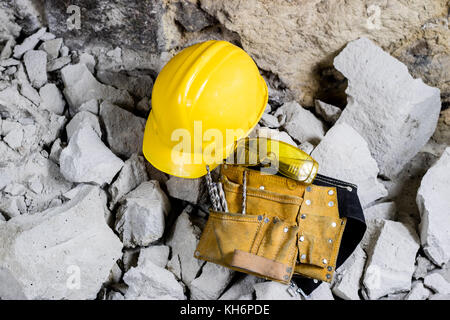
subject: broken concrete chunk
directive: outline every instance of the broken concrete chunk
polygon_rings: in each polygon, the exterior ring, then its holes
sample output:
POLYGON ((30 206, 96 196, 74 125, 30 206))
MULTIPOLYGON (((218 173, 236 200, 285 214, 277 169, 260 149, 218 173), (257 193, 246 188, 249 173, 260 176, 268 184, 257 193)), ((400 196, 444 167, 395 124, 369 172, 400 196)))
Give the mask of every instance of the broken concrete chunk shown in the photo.
POLYGON ((115 175, 123 166, 123 161, 113 154, 103 143, 94 130, 90 127, 82 127, 73 135, 67 147, 61 152, 60 161, 61 172, 66 179, 75 182, 93 182, 101 185, 105 183, 110 183, 115 175))
POLYGON ((274 116, 278 116, 283 114, 286 115, 286 120, 283 127, 289 134, 292 138, 301 143, 307 141, 315 145, 317 145, 323 137, 325 133, 325 129, 323 123, 318 119, 309 111, 303 108, 296 102, 292 101, 284 104, 275 112, 274 116))
POLYGON ((142 145, 146 119, 138 117, 129 112, 105 100, 100 106, 100 114, 106 130, 108 144, 113 152, 124 157, 129 157, 135 153, 142 154, 142 145))
POLYGON ((64 113, 65 102, 61 93, 54 83, 49 83, 40 88, 39 93, 41 100, 40 107, 60 115, 64 113))
POLYGON ((151 99, 148 97, 143 97, 136 105, 136 110, 142 114, 146 116, 151 109, 151 99))
POLYGON ((332 293, 330 286, 330 284, 325 282, 321 284, 308 296, 308 300, 335 300, 332 293))
POLYGON ((433 270, 435 267, 433 263, 431 262, 426 258, 419 255, 416 260, 416 265, 415 270, 413 276, 414 279, 422 279, 427 275, 429 271, 433 270))
POLYGON ((75 115, 77 113, 81 111, 88 111, 96 115, 100 114, 99 113, 99 107, 98 100, 96 99, 92 99, 82 104, 77 108, 74 108, 70 107, 69 110, 71 115, 75 115))
POLYGON ((24 55, 24 62, 25 66, 30 82, 35 88, 39 88, 43 86, 47 81, 47 72, 46 68, 47 62, 47 55, 45 51, 39 50, 29 50, 24 55))
POLYGON ((24 133, 22 128, 21 127, 10 131, 3 139, 3 141, 7 143, 11 148, 17 150, 20 146, 21 148, 24 133))
POLYGON ((134 103, 132 98, 126 91, 117 89, 110 86, 104 85, 97 81, 87 68, 85 64, 79 63, 78 64, 65 66, 61 71, 61 75, 65 86, 64 94, 70 106, 76 109, 83 103, 93 99, 101 99, 110 101, 110 102, 130 109, 133 108, 134 103))
POLYGON ((0 60, 4 60, 10 58, 12 54, 13 47, 14 47, 16 42, 15 42, 14 38, 11 38, 7 40, 2 49, 0 53, 0 60))
POLYGON ((380 219, 389 220, 395 220, 397 208, 394 202, 385 202, 383 203, 379 203, 365 209, 364 210, 364 216, 366 220, 380 219))
POLYGON ((169 194, 172 197, 190 202, 196 204, 204 194, 204 190, 205 188, 203 178, 192 179, 178 178, 180 177, 170 176, 169 180, 165 183, 169 194))
POLYGON ((324 120, 332 124, 334 124, 338 119, 342 112, 343 111, 339 108, 330 104, 328 104, 319 100, 315 100, 315 109, 316 113, 320 115, 324 120))
POLYGON ((192 223, 188 213, 194 209, 190 206, 187 206, 177 219, 171 233, 170 233, 166 244, 170 246, 172 250, 172 256, 168 264, 168 269, 175 273, 187 286, 193 281, 201 267, 205 262, 201 260, 194 258, 194 252, 200 237, 201 231, 197 226, 192 223))
POLYGON ((65 57, 68 56, 69 52, 69 48, 68 47, 63 45, 60 50, 60 53, 61 57, 65 57))
POLYGON ((419 240, 414 231, 409 229, 399 222, 389 221, 383 221, 381 230, 371 253, 369 252, 363 281, 367 294, 370 299, 377 299, 391 293, 410 290, 411 286, 411 280, 414 269, 414 265, 416 254, 419 248, 419 240))
POLYGON ((62 38, 57 38, 55 39, 47 40, 40 45, 39 49, 44 51, 47 53, 49 61, 50 60, 55 59, 58 57, 60 48, 61 48, 63 40, 62 38))
POLYGON ((110 207, 114 205, 121 197, 135 188, 143 182, 148 180, 148 177, 145 165, 145 160, 143 157, 136 154, 133 154, 129 159, 125 161, 124 165, 117 178, 111 185, 108 190, 111 196, 110 207))
POLYGON ((31 86, 31 84, 27 81, 25 81, 20 84, 20 93, 25 97, 31 101, 36 105, 39 106, 41 101, 41 98, 37 90, 31 86))
POLYGON ((371 41, 364 37, 349 43, 334 60, 334 65, 348 80, 348 86, 346 90, 348 103, 337 123, 346 123, 353 127, 367 142, 370 150, 380 169, 381 174, 388 177, 394 177, 402 168, 427 142, 435 130, 441 106, 439 89, 425 85, 421 79, 413 79, 405 65, 385 52, 371 41))
POLYGON ((123 277, 124 281, 128 286, 128 288, 125 294, 125 299, 130 300, 185 300, 184 291, 182 285, 176 280, 174 275, 169 271, 154 264, 148 259, 143 259, 139 261, 138 266, 130 269, 123 277))
POLYGON ((115 226, 115 230, 119 233, 122 241, 126 247, 146 246, 162 237, 164 232, 165 218, 170 210, 170 203, 167 197, 161 189, 157 181, 152 180, 141 183, 138 187, 124 196, 117 214, 115 226))
POLYGON ((141 260, 145 259, 149 260, 154 264, 162 268, 165 268, 168 262, 169 255, 170 251, 170 247, 163 245, 154 245, 156 246, 152 246, 145 248, 143 248, 140 250, 138 263, 140 264, 145 263, 141 260))
POLYGON ((253 286, 256 292, 256 300, 302 300, 300 295, 291 296, 288 291, 289 286, 277 282, 271 281, 256 283, 253 286))
POLYGON ((349 258, 345 261, 343 265, 338 268, 335 275, 335 282, 332 289, 333 293, 337 296, 343 299, 348 300, 360 300, 359 294, 359 290, 361 286, 361 281, 364 271, 367 256, 363 249, 358 245, 355 250, 349 258))
POLYGON ((46 28, 42 28, 32 35, 28 37, 20 44, 15 46, 14 49, 14 53, 13 55, 15 59, 21 58, 24 53, 30 50, 34 49, 34 48, 37 44, 42 36, 46 33, 46 28))
POLYGON ((417 281, 412 284, 411 291, 406 295, 405 300, 427 300, 431 293, 428 289, 424 287, 423 283, 421 281, 417 281))
POLYGON ((175 3, 176 9, 176 13, 175 18, 187 31, 192 32, 200 31, 206 27, 213 25, 214 21, 214 18, 204 11, 199 8, 195 3, 187 1, 181 1, 175 3))
POLYGON ((44 41, 44 42, 46 41, 55 39, 56 37, 55 35, 49 32, 45 32, 40 38, 40 40, 44 41))
POLYGON ((278 118, 270 114, 264 113, 261 118, 260 122, 262 126, 272 128, 276 128, 280 127, 280 122, 279 124, 278 118))
POLYGON ((69 142, 74 133, 75 133, 81 128, 86 127, 91 127, 101 139, 102 134, 99 121, 97 116, 89 112, 85 111, 81 111, 76 114, 69 122, 66 127, 67 137, 69 142))
POLYGON ((95 69, 96 62, 94 57, 91 55, 87 53, 81 53, 79 57, 79 62, 86 65, 86 66, 92 74, 94 73, 95 69))
POLYGON ((439 294, 450 294, 450 283, 445 280, 441 274, 435 272, 431 272, 431 273, 424 277, 424 285, 428 288, 439 294))
POLYGON ((190 291, 192 300, 216 300, 225 289, 231 280, 234 273, 232 270, 219 265, 212 263, 206 262, 202 269, 201 275, 192 281, 189 286, 190 291))
POLYGON ((98 80, 105 84, 113 86, 119 89, 122 89, 127 91, 131 94, 141 99, 141 98, 151 95, 152 90, 153 86, 153 82, 152 78, 148 75, 131 75, 123 73, 99 70, 96 75, 98 80))
POLYGON ((47 72, 51 72, 56 71, 62 68, 71 62, 71 57, 69 56, 64 56, 48 61, 47 66, 47 72))
POLYGON ((320 163, 319 169, 319 173, 356 184, 358 187, 358 194, 363 207, 380 198, 387 195, 387 191, 383 185, 377 181, 377 176, 379 171, 375 160, 372 158, 367 144, 361 136, 352 128, 346 124, 336 124, 329 130, 324 138, 321 142, 314 150, 311 155, 314 159, 320 163))
POLYGON ((425 253, 435 264, 442 266, 450 260, 450 216, 449 212, 450 204, 450 183, 450 147, 447 147, 438 161, 430 168, 422 179, 417 195, 416 201, 421 215, 420 231, 421 241, 425 253))
POLYGON ((284 142, 296 147, 297 147, 297 145, 293 140, 285 131, 281 131, 264 127, 263 127, 256 129, 256 136, 258 137, 262 137, 276 140, 284 142))
POLYGON ((52 145, 50 152, 49 159, 51 160, 57 164, 59 164, 59 160, 60 154, 63 148, 60 138, 57 138, 52 145))
POLYGON ((251 275, 244 274, 240 274, 241 278, 234 283, 228 290, 224 292, 220 298, 220 300, 239 300, 243 299, 248 295, 252 296, 255 290, 253 284, 264 281, 262 279, 251 275))
POLYGON ((8 281, 0 281, 0 298, 7 299, 94 299, 101 287, 103 282, 107 279, 112 266, 121 255, 122 244, 117 237, 106 224, 103 211, 105 198, 101 197, 99 188, 92 186, 84 186, 74 199, 59 207, 50 209, 35 215, 23 215, 12 219, 0 225, 0 236, 2 245, 0 249, 0 278, 8 281))

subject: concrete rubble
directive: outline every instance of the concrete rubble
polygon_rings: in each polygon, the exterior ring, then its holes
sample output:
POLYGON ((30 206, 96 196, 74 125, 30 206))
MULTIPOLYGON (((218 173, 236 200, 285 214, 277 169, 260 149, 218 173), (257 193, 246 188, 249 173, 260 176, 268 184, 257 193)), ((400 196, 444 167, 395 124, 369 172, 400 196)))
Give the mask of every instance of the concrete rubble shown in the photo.
POLYGON ((255 290, 256 300, 302 300, 301 295, 296 295, 292 296, 288 293, 287 288, 288 290, 288 285, 286 285, 272 281, 268 281, 264 282, 259 282, 254 284, 253 286, 255 290))
POLYGON ((234 273, 232 270, 216 264, 206 262, 201 271, 201 275, 193 280, 190 284, 189 287, 191 294, 191 299, 196 300, 213 300, 217 299, 227 286, 231 280, 234 273))
POLYGON ((443 276, 438 273, 434 272, 432 272, 424 277, 424 286, 430 289, 434 292, 438 294, 450 294, 450 282, 449 282, 443 278, 443 276))

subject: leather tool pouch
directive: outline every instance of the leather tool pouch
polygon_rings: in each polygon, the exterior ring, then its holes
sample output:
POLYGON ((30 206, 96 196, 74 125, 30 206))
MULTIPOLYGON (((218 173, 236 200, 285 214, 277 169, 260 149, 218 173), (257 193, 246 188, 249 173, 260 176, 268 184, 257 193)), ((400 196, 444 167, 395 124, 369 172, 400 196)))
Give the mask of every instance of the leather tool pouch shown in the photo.
POLYGON ((222 265, 232 269, 283 283, 289 283, 294 273, 308 277, 330 282, 334 271, 340 242, 345 225, 345 218, 340 220, 337 206, 336 189, 331 187, 313 186, 306 186, 294 180, 276 175, 265 175, 258 171, 238 166, 222 165, 221 177, 228 205, 229 213, 211 211, 195 253, 195 257, 222 265), (243 192, 243 170, 247 170, 246 214, 242 214, 243 192))

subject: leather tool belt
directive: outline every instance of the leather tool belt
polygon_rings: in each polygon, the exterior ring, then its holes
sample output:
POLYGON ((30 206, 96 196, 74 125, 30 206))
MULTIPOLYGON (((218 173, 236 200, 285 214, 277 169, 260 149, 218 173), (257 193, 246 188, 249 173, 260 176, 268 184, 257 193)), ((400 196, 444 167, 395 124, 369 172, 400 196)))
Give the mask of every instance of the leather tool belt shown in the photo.
POLYGON ((299 286, 307 293, 315 287, 312 279, 331 282, 335 270, 353 251, 364 235, 366 227, 362 210, 357 195, 356 186, 345 182, 319 175, 310 186, 292 179, 277 175, 269 175, 241 166, 225 164, 221 169, 221 179, 228 207, 228 212, 211 211, 196 250, 194 254, 196 258, 219 264, 232 269, 283 283, 289 283, 294 275, 300 282, 299 286), (243 185, 244 169, 246 173, 246 209, 243 215, 243 185))

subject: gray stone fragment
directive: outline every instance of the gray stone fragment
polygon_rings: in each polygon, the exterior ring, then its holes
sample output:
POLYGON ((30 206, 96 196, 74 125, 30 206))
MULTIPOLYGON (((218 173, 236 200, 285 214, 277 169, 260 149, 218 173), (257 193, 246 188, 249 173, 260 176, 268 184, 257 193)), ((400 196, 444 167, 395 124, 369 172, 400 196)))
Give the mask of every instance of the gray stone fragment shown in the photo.
POLYGON ((80 63, 78 64, 65 66, 61 71, 61 76, 65 86, 64 94, 70 106, 76 109, 83 103, 93 99, 101 99, 110 101, 112 103, 125 107, 131 108, 134 106, 134 102, 131 96, 126 91, 117 89, 110 86, 104 85, 97 81, 93 75, 89 71, 85 64, 80 63))
POLYGON ((59 164, 59 160, 60 154, 63 148, 60 137, 59 139, 58 137, 53 143, 50 152, 49 159, 56 163, 57 164, 59 164))
POLYGON ((61 93, 54 83, 49 83, 40 88, 39 93, 41 100, 40 107, 60 115, 64 113, 65 102, 61 93))
POLYGON ((70 114, 73 115, 81 111, 88 111, 96 115, 100 114, 99 113, 99 107, 98 100, 96 99, 92 99, 82 104, 79 107, 75 108, 69 107, 70 114))
POLYGON ((441 294, 434 294, 429 297, 429 300, 450 300, 450 294, 445 295, 441 294))
POLYGON ((145 160, 143 157, 136 154, 133 154, 129 159, 125 161, 124 165, 120 172, 118 177, 111 185, 108 190, 111 196, 110 207, 112 206, 124 195, 135 188, 143 182, 148 180, 148 176, 145 165, 145 160))
POLYGON ((136 110, 142 114, 147 115, 148 113, 151 109, 151 99, 148 97, 143 97, 136 105, 136 110))
POLYGON ((263 127, 256 129, 256 136, 259 137, 263 137, 281 141, 289 144, 293 146, 297 147, 297 145, 293 140, 285 131, 281 131, 264 127, 263 127))
POLYGON ((60 166, 62 175, 70 181, 77 182, 93 182, 101 185, 105 183, 110 183, 115 175, 123 167, 123 161, 117 157, 106 147, 92 128, 88 127, 83 127, 73 135, 67 147, 61 152, 60 159, 60 166))
POLYGON ((397 208, 394 202, 385 202, 383 203, 379 203, 365 209, 364 210, 364 216, 366 220, 371 219, 369 220, 378 219, 391 220, 395 220, 397 208))
POLYGON ((399 222, 389 221, 383 221, 381 230, 374 246, 368 256, 363 282, 367 293, 370 299, 377 299, 391 293, 410 290, 411 286, 411 280, 414 269, 414 265, 416 254, 419 248, 419 240, 415 232, 409 229, 399 222))
POLYGON ((190 284, 189 287, 191 294, 191 300, 216 300, 224 290, 227 286, 231 280, 234 273, 232 270, 216 264, 207 262, 203 267, 201 275, 193 280, 190 284))
POLYGON ((60 50, 60 53, 61 57, 65 57, 68 56, 69 52, 69 48, 68 47, 63 45, 60 50))
POLYGON ((14 52, 13 57, 16 58, 21 58, 24 53, 30 50, 34 49, 35 45, 36 46, 40 39, 40 37, 44 35, 46 31, 46 28, 42 28, 32 35, 28 37, 20 44, 15 46, 14 48, 14 52))
POLYGON ((7 40, 2 49, 0 53, 0 60, 2 60, 7 59, 11 57, 13 48, 15 45, 15 40, 12 38, 11 38, 7 40))
POLYGON ((417 281, 412 283, 411 291, 406 295, 405 300, 427 300, 431 293, 428 289, 424 287, 423 283, 421 281, 417 281))
POLYGON ((1 67, 5 67, 16 66, 20 64, 20 61, 13 58, 7 58, 9 59, 1 60, 0 61, 0 65, 1 67))
POLYGON ((156 245, 154 246, 150 246, 146 248, 142 248, 140 251, 139 256, 139 264, 142 263, 143 258, 144 259, 148 259, 149 260, 154 264, 162 268, 165 268, 168 262, 169 255, 170 251, 170 247, 163 245, 156 245))
POLYGON ((139 98, 151 95, 152 90, 153 86, 153 82, 152 78, 148 75, 131 75, 124 73, 99 70, 96 75, 97 79, 101 81, 102 83, 116 87, 116 88, 126 90, 133 95, 139 98))
POLYGON ((364 271, 367 256, 360 246, 357 246, 355 250, 349 258, 345 261, 343 265, 338 268, 335 275, 335 282, 332 289, 333 293, 337 296, 343 299, 350 300, 360 300, 359 293, 361 286, 361 281, 364 271))
POLYGON ((24 62, 26 69, 30 82, 35 88, 39 88, 43 86, 47 81, 47 73, 46 69, 47 61, 47 55, 45 51, 39 50, 29 50, 24 55, 24 62))
POLYGON ((192 223, 188 213, 194 209, 189 205, 179 216, 176 221, 172 231, 169 234, 166 244, 170 246, 172 250, 172 256, 168 264, 168 269, 175 273, 186 285, 189 285, 197 275, 198 272, 204 263, 204 261, 194 258, 194 252, 197 246, 201 234, 201 230, 197 226, 192 223))
POLYGON ((433 270, 435 267, 433 263, 431 262, 426 258, 419 255, 418 256, 416 260, 416 265, 415 270, 413 276, 414 279, 422 279, 427 275, 429 271, 433 270))
POLYGON ((41 102, 41 98, 37 90, 31 86, 31 84, 27 81, 25 81, 20 84, 20 91, 21 95, 22 95, 31 101, 36 105, 39 106, 41 102))
POLYGON ((214 18, 204 11, 199 8, 196 4, 189 1, 181 1, 176 3, 176 14, 175 18, 187 31, 192 32, 200 31, 206 27, 211 26, 214 22, 214 18))
POLYGON ((2 245, 0 251, 0 298, 7 299, 94 299, 108 275, 114 263, 121 255, 122 244, 117 237, 106 224, 103 211, 105 198, 101 197, 99 188, 92 186, 84 186, 75 198, 61 206, 47 210, 35 215, 24 215, 11 219, 6 223, 0 224, 0 236, 2 245))
POLYGON ((51 72, 59 70, 71 62, 71 57, 66 55, 67 56, 62 56, 58 58, 48 61, 47 66, 47 72, 51 72))
POLYGON ((43 42, 39 48, 39 49, 44 51, 47 52, 48 58, 50 60, 55 59, 58 57, 60 48, 61 48, 63 40, 62 38, 58 38, 49 40, 43 42))
POLYGON ((380 169, 381 174, 388 177, 394 177, 402 168, 427 142, 435 130, 441 106, 439 89, 427 86, 419 79, 413 79, 406 66, 385 52, 371 41, 364 37, 349 43, 334 60, 334 65, 348 80, 348 86, 346 90, 348 103, 337 123, 347 123, 355 129, 367 142, 370 150, 380 169))
POLYGON ((277 282, 271 281, 267 281, 265 282, 256 283, 253 285, 256 292, 256 300, 302 300, 300 295, 292 296, 289 294, 287 290, 289 286, 277 282))
POLYGON ((333 124, 337 121, 342 111, 342 110, 337 107, 330 104, 328 104, 319 100, 315 100, 315 110, 317 114, 318 114, 326 121, 333 124))
POLYGON ((417 195, 416 201, 421 215, 420 232, 421 242, 426 256, 437 265, 442 266, 450 260, 450 197, 448 196, 450 193, 450 147, 447 147, 438 161, 430 168, 422 179, 417 195))
POLYGON ((91 127, 101 139, 102 134, 99 121, 97 116, 87 111, 81 111, 76 114, 69 122, 66 127, 67 138, 70 142, 71 137, 80 129, 84 127, 91 127))
POLYGON ((203 178, 189 179, 181 178, 174 176, 170 176, 169 180, 165 183, 169 194, 172 197, 190 202, 195 204, 199 202, 204 194, 204 190, 205 188, 203 178))
POLYGON ((12 149, 18 149, 22 144, 23 137, 24 133, 22 127, 11 130, 6 136, 3 137, 3 141, 7 143, 12 149))
POLYGON ((79 58, 79 62, 86 65, 86 66, 92 74, 93 73, 95 72, 95 68, 96 62, 94 56, 90 55, 92 54, 84 53, 84 52, 80 54, 79 58))
POLYGON ((248 295, 252 296, 255 290, 253 284, 257 283, 262 281, 262 279, 251 275, 242 274, 242 277, 233 284, 229 289, 224 292, 220 298, 220 300, 238 300, 243 299, 248 295))
POLYGON ((146 119, 138 117, 129 112, 105 100, 100 106, 100 116, 106 129, 107 141, 112 151, 117 154, 125 157, 129 157, 135 153, 142 154, 142 145, 146 119))
POLYGON ((321 284, 308 296, 308 300, 335 300, 332 293, 330 286, 330 284, 325 282, 321 284))
POLYGON ((450 294, 450 283, 445 279, 444 279, 442 275, 436 272, 430 272, 424 279, 424 285, 431 290, 436 293, 445 295, 450 294))
POLYGON ((260 121, 261 125, 267 127, 272 128, 276 128, 280 127, 280 122, 279 124, 278 118, 270 114, 264 113, 262 116, 260 121))
POLYGON ((346 124, 335 124, 327 133, 325 137, 321 142, 314 150, 311 155, 315 160, 319 162, 319 173, 356 184, 358 187, 358 194, 363 207, 380 198, 387 195, 387 191, 383 185, 377 181, 377 176, 379 171, 376 162, 371 155, 367 144, 364 140, 356 131, 346 124))
POLYGON ((303 108, 296 102, 292 101, 284 104, 275 112, 274 117, 282 114, 286 115, 286 121, 283 125, 283 127, 289 134, 294 139, 301 143, 307 141, 315 145, 317 145, 323 137, 325 133, 325 129, 323 123, 318 119, 309 111, 303 108))
POLYGON ((121 205, 117 213, 115 229, 120 235, 122 241, 126 247, 146 246, 162 237, 165 225, 165 218, 170 210, 170 203, 167 197, 160 188, 158 182, 153 180, 142 183, 134 190, 126 194, 120 202, 121 205))

